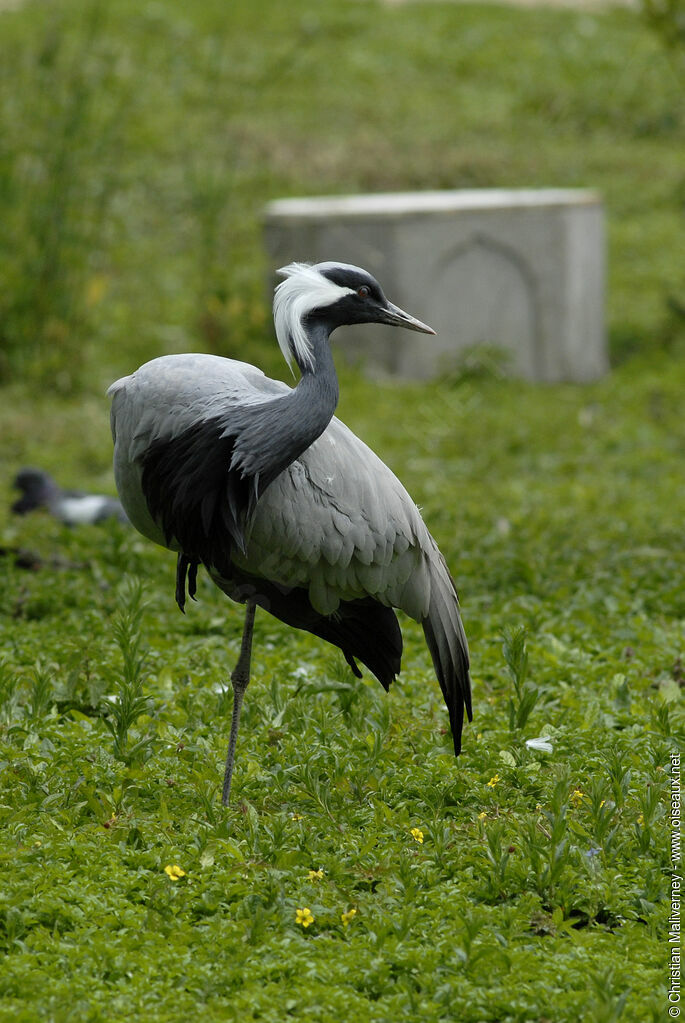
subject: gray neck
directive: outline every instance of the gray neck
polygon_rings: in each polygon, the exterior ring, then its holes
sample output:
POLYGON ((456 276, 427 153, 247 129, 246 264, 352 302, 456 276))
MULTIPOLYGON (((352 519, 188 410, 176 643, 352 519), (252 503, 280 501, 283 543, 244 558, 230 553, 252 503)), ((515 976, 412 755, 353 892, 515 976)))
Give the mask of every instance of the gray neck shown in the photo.
POLYGON ((324 432, 334 414, 339 395, 338 381, 328 340, 329 331, 323 324, 315 324, 308 330, 314 357, 314 368, 301 367, 302 376, 296 387, 287 394, 256 407, 245 409, 246 420, 235 443, 231 468, 239 468, 243 474, 255 478, 255 496, 259 496, 274 478, 294 461, 324 432))

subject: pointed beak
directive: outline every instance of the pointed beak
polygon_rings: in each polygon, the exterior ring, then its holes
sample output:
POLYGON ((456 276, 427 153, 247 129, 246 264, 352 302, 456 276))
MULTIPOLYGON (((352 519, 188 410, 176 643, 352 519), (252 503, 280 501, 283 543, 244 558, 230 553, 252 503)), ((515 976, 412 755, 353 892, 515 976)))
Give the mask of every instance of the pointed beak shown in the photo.
POLYGON ((412 316, 393 304, 388 302, 379 321, 394 326, 401 326, 411 330, 433 335, 436 333, 431 327, 412 316))

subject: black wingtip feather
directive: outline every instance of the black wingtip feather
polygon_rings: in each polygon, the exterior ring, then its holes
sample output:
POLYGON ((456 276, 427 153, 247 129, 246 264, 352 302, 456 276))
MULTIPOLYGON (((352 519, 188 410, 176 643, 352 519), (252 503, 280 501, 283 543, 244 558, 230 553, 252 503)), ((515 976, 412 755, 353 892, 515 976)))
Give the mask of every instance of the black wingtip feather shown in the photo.
POLYGON ((358 678, 362 678, 362 673, 357 664, 354 658, 354 656, 347 651, 343 650, 343 653, 348 664, 354 675, 358 678))
POLYGON ((175 599, 180 611, 185 614, 185 609, 186 595, 195 600, 196 596, 198 560, 187 557, 184 553, 179 553, 177 559, 175 594, 175 599))
POLYGON ((387 692, 400 671, 403 646, 402 635, 393 609, 380 604, 371 597, 341 602, 336 613, 331 616, 321 616, 312 610, 310 620, 305 624, 297 627, 304 628, 339 647, 356 676, 362 677, 356 663, 356 659, 368 668, 387 692))
MULTIPOLYGON (((341 602, 333 615, 323 615, 314 609, 305 588, 283 589, 265 580, 244 576, 241 580, 253 587, 257 603, 276 618, 293 627, 307 631, 340 648, 351 669, 357 677, 362 677, 356 661, 362 662, 387 691, 400 671, 403 646, 401 631, 394 610, 379 603, 371 597, 341 602)), ((233 583, 225 589, 229 596, 234 592, 236 577, 235 571, 233 583)), ((214 580, 223 588, 221 577, 213 573, 214 580)))
POLYGON ((252 479, 230 467, 235 438, 226 432, 221 418, 199 422, 172 438, 156 440, 150 444, 142 459, 142 487, 151 515, 161 526, 168 544, 179 547, 208 566, 213 565, 226 571, 230 569, 231 551, 235 545, 244 555, 246 548, 245 534, 252 479))

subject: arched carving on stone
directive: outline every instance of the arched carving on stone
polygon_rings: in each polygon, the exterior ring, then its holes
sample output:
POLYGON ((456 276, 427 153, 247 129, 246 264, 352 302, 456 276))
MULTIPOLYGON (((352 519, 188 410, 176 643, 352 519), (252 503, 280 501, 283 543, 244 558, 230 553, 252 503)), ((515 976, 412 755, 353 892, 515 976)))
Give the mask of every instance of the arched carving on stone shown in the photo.
POLYGON ((542 342, 535 275, 519 251, 479 231, 441 255, 430 276, 432 296, 426 307, 445 308, 444 299, 438 301, 437 294, 451 295, 449 323, 435 323, 441 348, 446 353, 480 344, 493 345, 504 349, 509 355, 513 369, 527 376, 544 377, 545 352, 542 342))

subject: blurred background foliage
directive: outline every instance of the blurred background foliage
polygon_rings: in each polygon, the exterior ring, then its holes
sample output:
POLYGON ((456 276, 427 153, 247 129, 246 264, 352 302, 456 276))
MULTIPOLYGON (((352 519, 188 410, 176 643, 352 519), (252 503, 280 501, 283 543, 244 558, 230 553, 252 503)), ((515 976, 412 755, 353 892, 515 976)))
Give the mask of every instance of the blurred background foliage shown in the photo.
POLYGON ((644 15, 651 28, 659 34, 668 48, 673 52, 682 72, 685 68, 683 62, 685 58, 685 7, 681 0, 642 0, 642 6, 644 15))
POLYGON ((515 9, 431 2, 389 6, 358 0, 316 3, 252 0, 146 3, 63 0, 53 4, 30 2, 0 13, 0 282, 0 382, 26 379, 66 393, 100 387, 155 354, 193 348, 256 360, 272 373, 282 372, 272 339, 261 242, 261 213, 265 202, 277 196, 420 188, 586 186, 599 188, 607 204, 610 233, 609 320, 613 359, 678 344, 683 335, 685 254, 682 231, 685 197, 682 9, 679 0, 645 0, 645 10, 515 9))

